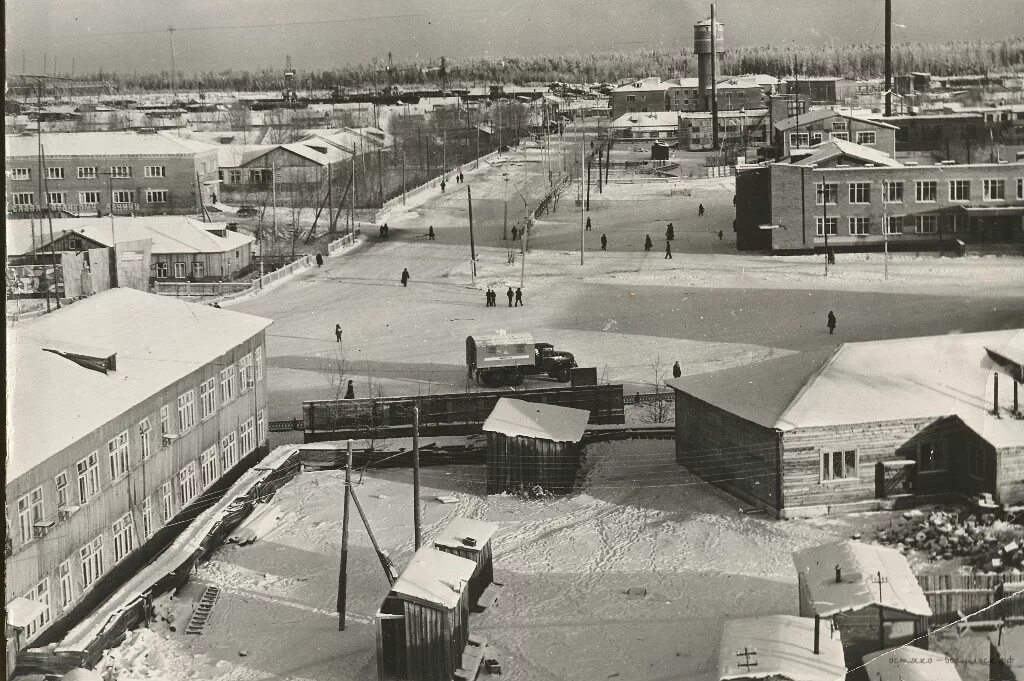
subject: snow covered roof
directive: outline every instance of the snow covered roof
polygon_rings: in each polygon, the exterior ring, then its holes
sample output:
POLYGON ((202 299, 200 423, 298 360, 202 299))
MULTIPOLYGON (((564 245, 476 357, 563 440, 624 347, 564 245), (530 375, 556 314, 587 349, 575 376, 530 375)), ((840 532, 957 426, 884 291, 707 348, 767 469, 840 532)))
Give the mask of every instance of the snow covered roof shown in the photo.
POLYGON ((16 597, 6 605, 6 621, 10 626, 18 628, 25 628, 30 624, 43 612, 47 609, 46 605, 41 602, 23 597, 16 597))
POLYGON ((315 141, 307 140, 302 142, 283 144, 279 147, 299 156, 323 166, 339 162, 351 156, 343 152, 335 146, 326 144, 316 144, 315 141))
POLYGON ((582 437, 589 420, 590 411, 506 398, 500 398, 481 428, 486 432, 497 432, 510 437, 527 437, 548 440, 556 442, 578 442, 582 437))
POLYGON ((898 550, 856 541, 846 540, 793 552, 793 559, 798 572, 802 577, 811 607, 816 614, 826 618, 841 612, 857 611, 870 606, 880 606, 920 616, 930 616, 932 612, 925 596, 906 558, 898 550), (836 565, 840 570, 841 582, 836 582, 836 565), (877 581, 880 572, 882 579, 881 584, 877 581))
POLYGON ((611 123, 609 127, 614 128, 676 127, 678 127, 680 115, 677 111, 659 111, 657 112, 633 112, 624 114, 611 123))
MULTIPOLYGON (((227 230, 224 237, 209 232, 210 227, 225 228, 223 224, 202 223, 188 216, 176 215, 166 216, 114 217, 112 230, 110 217, 79 217, 54 220, 54 239, 68 232, 76 232, 93 241, 108 246, 127 241, 152 239, 152 254, 209 253, 223 253, 256 241, 252 235, 227 230)), ((17 234, 15 241, 18 246, 30 246, 20 253, 30 251, 31 229, 31 220, 8 220, 7 235, 17 234)), ((44 240, 37 242, 38 247, 49 243, 49 232, 47 227, 44 240)))
POLYGON ((434 539, 435 546, 441 546, 466 550, 481 550, 489 541, 498 528, 498 524, 461 517, 457 517, 444 527, 434 539), (469 546, 462 542, 467 538, 475 539, 475 546, 469 546))
POLYGON ((836 138, 832 138, 823 141, 809 148, 811 153, 789 162, 793 165, 811 166, 839 156, 846 156, 863 162, 886 167, 904 167, 904 164, 898 161, 879 149, 836 138))
POLYGON ((456 607, 463 592, 476 567, 476 563, 465 558, 437 550, 429 546, 424 546, 415 553, 407 567, 392 587, 391 592, 400 598, 412 600, 428 606, 438 606, 449 609, 456 607))
POLYGON ((681 78, 671 79, 665 82, 671 87, 695 88, 699 87, 699 78, 695 77, 679 77, 681 78))
POLYGON ((663 81, 657 77, 649 77, 629 82, 614 89, 613 92, 661 91, 667 90, 674 85, 669 81, 663 81))
MULTIPOLYGON (((42 133, 42 142, 48 159, 81 156, 104 156, 111 157, 177 155, 190 155, 201 152, 215 150, 215 145, 195 140, 186 139, 166 132, 144 133, 131 131, 111 132, 42 133)), ((36 135, 5 135, 6 158, 36 157, 38 152, 36 135)))
POLYGON ((93 432, 120 415, 262 331, 272 323, 269 319, 124 288, 114 288, 78 301, 52 313, 8 327, 8 341, 6 349, 8 392, 8 458, 6 476, 8 483, 93 432), (83 367, 43 348, 59 349, 72 342, 77 349, 88 348, 98 355, 116 354, 116 369, 105 373, 83 367))
POLYGON ((232 143, 219 145, 217 149, 218 164, 221 169, 236 168, 243 166, 264 155, 276 147, 272 145, 244 144, 236 144, 232 143))
POLYGON ((842 681, 847 674, 840 634, 827 626, 821 627, 819 634, 819 654, 814 653, 814 619, 789 615, 769 615, 745 619, 729 620, 724 623, 721 639, 719 662, 719 680, 724 681, 735 679, 754 679, 761 678, 791 681, 842 681), (740 666, 747 661, 756 663, 756 667, 740 666), (753 651, 748 660, 743 651, 753 651))
POLYGON ((870 119, 852 115, 832 108, 811 110, 798 116, 789 117, 778 122, 774 126, 776 130, 783 131, 793 128, 798 125, 804 125, 835 117, 839 117, 878 127, 896 130, 899 127, 878 119, 870 119))
POLYGON ((864 667, 871 681, 961 681, 961 677, 954 664, 946 654, 922 649, 915 646, 904 646, 864 655, 864 667))

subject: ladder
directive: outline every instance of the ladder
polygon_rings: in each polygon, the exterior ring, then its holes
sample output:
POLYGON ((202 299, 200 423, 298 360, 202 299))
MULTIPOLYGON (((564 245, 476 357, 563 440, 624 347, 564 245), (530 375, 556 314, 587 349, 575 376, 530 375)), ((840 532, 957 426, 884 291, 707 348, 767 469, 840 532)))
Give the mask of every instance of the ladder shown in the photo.
POLYGON ((187 625, 185 632, 187 634, 201 634, 203 628, 207 622, 211 613, 214 604, 219 596, 220 588, 216 586, 208 586, 200 599, 198 606, 192 615, 187 625))

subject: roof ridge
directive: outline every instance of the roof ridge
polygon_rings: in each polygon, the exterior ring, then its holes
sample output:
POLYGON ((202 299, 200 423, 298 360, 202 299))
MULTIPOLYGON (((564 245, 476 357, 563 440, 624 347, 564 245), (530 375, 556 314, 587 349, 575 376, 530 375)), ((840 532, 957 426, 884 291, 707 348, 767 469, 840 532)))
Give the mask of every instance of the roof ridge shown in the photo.
POLYGON ((773 427, 778 430, 783 430, 785 418, 789 412, 794 406, 803 396, 818 377, 823 373, 825 369, 833 364, 838 356, 846 347, 849 344, 844 342, 839 344, 831 354, 805 381, 794 397, 790 400, 780 413, 773 427))

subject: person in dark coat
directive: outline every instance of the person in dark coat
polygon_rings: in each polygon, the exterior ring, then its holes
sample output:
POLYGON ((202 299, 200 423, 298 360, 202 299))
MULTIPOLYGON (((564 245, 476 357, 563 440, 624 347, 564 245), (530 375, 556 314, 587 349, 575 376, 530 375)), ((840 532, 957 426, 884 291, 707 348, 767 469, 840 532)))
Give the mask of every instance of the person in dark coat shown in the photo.
POLYGON ((666 230, 666 239, 669 241, 674 240, 674 228, 672 223, 668 223, 666 230))
POLYGON ((514 293, 511 287, 509 287, 506 294, 508 299, 508 306, 512 308, 513 304, 514 293))
POLYGON ((723 240, 724 234, 723 235, 723 230, 719 230, 718 235, 720 241, 723 240))
POLYGON ((428 229, 428 239, 432 241, 435 240, 435 234, 433 226, 431 224, 428 229))
POLYGON ((601 241, 601 250, 607 250, 607 238, 605 234, 602 234, 601 241))
POLYGON ((379 236, 382 240, 384 238, 384 234, 385 228, 383 224, 379 227, 379 236))
POLYGON ((389 227, 387 223, 384 223, 383 228, 384 238, 387 239, 389 235, 389 227))
POLYGON ((644 247, 645 252, 651 251, 653 247, 653 243, 649 234, 646 235, 644 247))
POLYGON ((681 367, 678 361, 676 361, 673 366, 672 371, 673 378, 677 378, 681 377, 681 367))
POLYGON ((667 239, 666 244, 665 259, 672 259, 671 242, 672 241, 667 239))
POLYGON ((318 253, 316 255, 315 261, 316 260, 317 267, 322 267, 324 259, 323 258, 322 254, 318 253))
POLYGON ((511 235, 512 241, 516 241, 517 239, 518 234, 517 227, 513 226, 511 231, 511 235))
POLYGON ((336 342, 341 342, 342 340, 342 329, 340 325, 341 324, 336 324, 335 330, 336 342))
POLYGON ((352 380, 349 380, 348 382, 346 391, 344 399, 355 399, 354 390, 354 385, 352 380))
POLYGON ((698 214, 699 216, 703 216, 705 212, 705 209, 702 203, 700 203, 698 209, 698 214))
POLYGON ((410 279, 410 275, 408 269, 404 268, 401 277, 401 282, 403 287, 407 287, 407 283, 410 279))
POLYGON ((592 227, 591 218, 588 216, 586 219, 585 227, 585 231, 591 231, 592 227))
POLYGON ((440 184, 440 188, 443 194, 445 192, 446 182, 442 180, 440 184))
POLYGON ((827 260, 829 264, 835 264, 836 262, 835 254, 833 249, 829 248, 827 252, 827 260))
POLYGON ((827 318, 827 326, 830 335, 834 334, 834 331, 837 325, 837 319, 833 311, 829 311, 827 318))
POLYGON ((515 306, 523 306, 522 293, 521 288, 517 288, 515 292, 515 306))

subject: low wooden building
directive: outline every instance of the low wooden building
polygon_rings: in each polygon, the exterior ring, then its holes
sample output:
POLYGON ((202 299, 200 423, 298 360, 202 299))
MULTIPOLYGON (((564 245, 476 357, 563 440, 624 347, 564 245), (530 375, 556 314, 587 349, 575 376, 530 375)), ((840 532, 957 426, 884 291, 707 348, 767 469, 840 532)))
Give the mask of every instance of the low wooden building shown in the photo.
POLYGON ((870 681, 963 681, 955 665, 948 655, 929 651, 915 646, 903 646, 864 656, 864 668, 870 681))
POLYGON ((434 539, 434 547, 440 551, 453 554, 473 561, 476 566, 469 584, 470 602, 475 602, 493 581, 493 567, 491 539, 497 528, 497 524, 462 517, 458 517, 449 523, 434 539))
POLYGON ((477 566, 473 561, 424 546, 414 556, 385 599, 376 616, 378 675, 379 681, 452 681, 464 664, 463 655, 469 645, 469 583, 477 566))
POLYGON ((793 558, 798 574, 799 612, 801 616, 816 618, 819 630, 824 626, 821 620, 829 620, 840 633, 848 667, 859 667, 862 658, 870 653, 920 640, 927 642, 928 618, 933 614, 924 593, 904 556, 895 549, 853 541, 841 541, 794 552, 793 558))
POLYGON ((750 681, 768 679, 775 681, 845 681, 847 674, 840 634, 826 625, 815 630, 815 619, 790 615, 769 615, 745 619, 729 620, 724 623, 720 646, 719 681, 750 681))
POLYGON ((500 398, 482 428, 488 439, 487 494, 510 492, 540 486, 547 493, 568 493, 572 491, 580 461, 581 447, 580 442, 589 419, 589 411, 505 398, 500 398))

